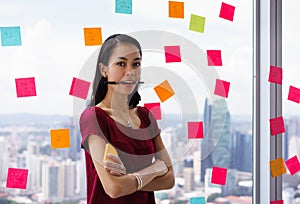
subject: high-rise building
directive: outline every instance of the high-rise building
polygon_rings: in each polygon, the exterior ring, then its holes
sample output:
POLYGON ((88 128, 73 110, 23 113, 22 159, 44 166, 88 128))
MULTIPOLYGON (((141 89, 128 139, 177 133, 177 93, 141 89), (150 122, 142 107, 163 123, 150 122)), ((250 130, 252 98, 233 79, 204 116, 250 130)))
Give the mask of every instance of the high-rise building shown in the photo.
POLYGON ((186 167, 183 169, 184 181, 184 188, 186 192, 190 192, 194 190, 195 186, 194 175, 194 169, 190 167, 186 167))
POLYGON ((70 148, 67 150, 69 151, 68 158, 70 158, 74 161, 78 160, 80 158, 81 142, 81 136, 79 131, 80 130, 75 127, 72 117, 64 126, 64 127, 69 129, 70 131, 70 148))
POLYGON ((197 184, 198 183, 200 182, 201 174, 201 151, 195 151, 193 154, 193 162, 194 176, 195 174, 194 179, 197 184))
POLYGON ((5 180, 7 176, 7 170, 9 166, 9 146, 10 146, 6 140, 6 137, 0 137, 0 164, 1 162, 0 169, 0 183, 5 181, 5 180))
POLYGON ((51 162, 49 163, 44 163, 42 167, 42 191, 44 195, 44 199, 56 202, 58 202, 62 201, 62 198, 60 196, 60 191, 62 188, 62 180, 61 182, 62 177, 60 176, 61 174, 61 169, 59 164, 57 163, 51 162))
POLYGON ((210 105, 206 99, 204 110, 204 128, 205 136, 201 145, 201 161, 202 159, 201 168, 201 181, 204 181, 205 171, 208 168, 212 168, 212 166, 219 166, 223 168, 229 168, 231 163, 231 143, 232 137, 231 139, 230 124, 230 116, 225 99, 217 99, 210 105))
POLYGON ((60 163, 61 170, 60 175, 61 181, 60 185, 61 189, 60 192, 60 196, 65 200, 70 200, 74 199, 76 187, 76 163, 70 160, 67 160, 67 161, 60 163))

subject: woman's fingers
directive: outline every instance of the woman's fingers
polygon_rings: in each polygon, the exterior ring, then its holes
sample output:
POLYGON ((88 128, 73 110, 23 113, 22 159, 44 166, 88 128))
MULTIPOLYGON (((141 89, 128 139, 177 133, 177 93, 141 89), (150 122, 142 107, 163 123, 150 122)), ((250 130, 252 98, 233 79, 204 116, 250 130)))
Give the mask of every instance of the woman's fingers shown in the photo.
POLYGON ((120 164, 122 164, 122 162, 118 156, 111 154, 107 154, 107 158, 108 158, 114 162, 120 164))
POLYGON ((105 164, 105 169, 111 172, 114 172, 111 174, 117 175, 126 174, 126 167, 125 169, 124 165, 117 163, 106 161, 105 164))

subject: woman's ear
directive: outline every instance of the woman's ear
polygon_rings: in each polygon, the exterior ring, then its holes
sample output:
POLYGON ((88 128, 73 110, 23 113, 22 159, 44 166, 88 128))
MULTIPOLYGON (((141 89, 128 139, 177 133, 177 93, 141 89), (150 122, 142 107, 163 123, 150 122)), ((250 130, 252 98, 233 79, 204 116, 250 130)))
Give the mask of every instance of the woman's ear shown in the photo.
POLYGON ((100 72, 103 77, 107 77, 107 70, 108 70, 107 66, 106 66, 101 63, 99 63, 99 68, 100 72))

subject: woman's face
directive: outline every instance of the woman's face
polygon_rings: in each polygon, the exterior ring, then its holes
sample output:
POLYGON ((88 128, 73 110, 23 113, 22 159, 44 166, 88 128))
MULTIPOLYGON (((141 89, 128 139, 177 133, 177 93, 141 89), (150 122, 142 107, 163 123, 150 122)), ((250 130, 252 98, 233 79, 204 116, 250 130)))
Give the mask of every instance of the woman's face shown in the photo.
MULTIPOLYGON (((137 82, 140 80, 141 70, 141 56, 139 51, 136 46, 128 43, 121 43, 114 48, 110 57, 109 62, 107 68, 105 65, 102 71, 107 77, 108 81, 124 82, 137 82)), ((111 88, 112 88, 119 93, 129 95, 134 89, 137 84, 132 84, 127 84, 107 85, 111 88)))

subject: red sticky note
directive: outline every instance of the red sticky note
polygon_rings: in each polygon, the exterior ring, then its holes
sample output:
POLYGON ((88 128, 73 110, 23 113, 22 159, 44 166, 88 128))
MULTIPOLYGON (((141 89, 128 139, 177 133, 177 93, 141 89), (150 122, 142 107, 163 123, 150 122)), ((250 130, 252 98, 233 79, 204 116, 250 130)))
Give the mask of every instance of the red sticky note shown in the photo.
POLYGON ((216 95, 218 95, 222 97, 228 98, 228 95, 230 86, 230 82, 225 81, 218 79, 216 79, 216 83, 214 93, 216 95))
POLYGON ((282 84, 282 68, 273 66, 270 66, 269 78, 268 81, 274 83, 278 84, 282 84))
POLYGON ((298 103, 300 102, 300 89, 296 88, 297 87, 290 86, 288 96, 288 100, 298 103))
POLYGON ((70 95, 84 99, 86 99, 88 94, 90 84, 91 83, 74 77, 73 78, 73 79, 71 87, 69 94, 70 95))
POLYGON ((274 160, 271 160, 270 162, 270 166, 272 177, 276 177, 286 173, 286 170, 283 158, 278 158, 274 160))
POLYGON ((166 63, 175 62, 181 62, 180 46, 164 46, 165 53, 165 57, 166 63))
POLYGON ((207 54, 208 66, 222 66, 222 63, 221 50, 207 50, 207 54))
POLYGON ((150 110, 156 120, 161 120, 162 118, 160 103, 148 103, 144 104, 145 107, 150 110))
POLYGON ((300 165, 299 161, 297 157, 297 155, 295 155, 295 156, 285 161, 285 163, 287 167, 288 168, 291 175, 293 175, 297 173, 300 169, 300 165))
POLYGON ((277 200, 273 201, 270 201, 270 204, 284 204, 284 201, 282 200, 277 200))
POLYGON ((282 116, 276 118, 272 118, 268 121, 270 121, 270 128, 271 134, 272 136, 283 133, 285 132, 284 121, 282 116))
POLYGON ((12 168, 8 168, 8 172, 6 184, 6 188, 11 188, 26 189, 27 183, 28 173, 28 169, 22 169, 12 168))
POLYGON ((188 122, 188 139, 197 139, 204 138, 203 123, 204 122, 188 122))
POLYGON ((223 1, 221 7, 219 17, 230 21, 233 21, 235 9, 235 7, 231 5, 225 3, 223 1))
POLYGON ((212 172, 211 183, 215 184, 224 185, 226 184, 227 173, 227 169, 225 168, 218 167, 214 166, 212 169, 212 172))
POLYGON ((27 97, 34 96, 38 95, 36 93, 35 79, 34 77, 31 77, 27 78, 19 78, 15 79, 16 89, 17 93, 17 97, 27 97))

